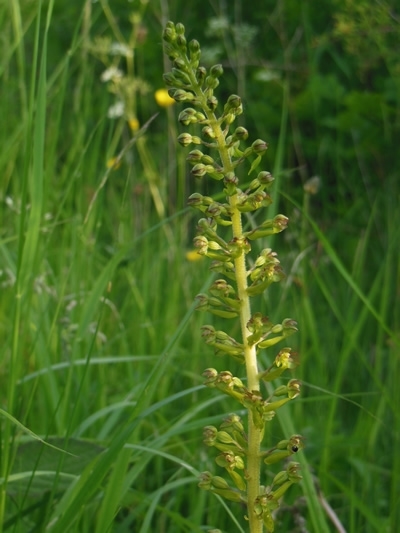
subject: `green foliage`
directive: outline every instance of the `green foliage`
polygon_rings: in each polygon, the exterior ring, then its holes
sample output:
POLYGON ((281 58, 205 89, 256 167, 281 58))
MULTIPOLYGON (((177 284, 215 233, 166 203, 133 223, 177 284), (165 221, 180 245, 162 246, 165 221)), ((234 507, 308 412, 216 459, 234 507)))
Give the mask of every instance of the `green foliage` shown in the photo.
MULTIPOLYGON (((289 408, 280 409, 269 446, 301 431, 307 448, 299 456, 303 481, 285 495, 286 505, 275 516, 281 530, 323 531, 327 508, 349 533, 395 531, 398 523, 399 448, 398 269, 399 229, 399 74, 398 70, 399 16, 397 2, 336 2, 324 0, 316 10, 313 2, 254 0, 251 10, 238 1, 227 11, 223 2, 76 2, 75 1, 1 3, 0 111, 2 116, 0 165, 1 339, 0 378, 1 418, 1 530, 17 532, 59 530, 63 532, 204 531, 206 522, 225 531, 244 531, 238 522, 244 512, 222 505, 197 488, 198 473, 216 467, 199 449, 202 427, 221 425, 220 412, 229 410, 229 398, 212 397, 201 383, 199 362, 208 352, 196 334, 202 322, 191 306, 193 292, 205 293, 212 280, 202 286, 208 269, 205 262, 192 263, 191 238, 196 223, 183 208, 189 194, 183 150, 175 144, 178 107, 160 108, 152 94, 162 86, 161 21, 179 18, 225 67, 222 95, 241 94, 249 132, 268 141, 267 163, 276 179, 269 192, 274 198, 268 217, 284 211, 290 220, 279 247, 282 267, 287 274, 283 293, 271 287, 266 300, 258 295, 264 315, 267 309, 274 324, 283 316, 295 316, 300 324, 295 347, 301 362, 295 376, 303 381, 302 394, 289 408), (119 43, 110 21, 114 20, 125 43, 130 40, 132 10, 139 14, 142 40, 135 45, 134 76, 146 83, 151 92, 138 95, 136 112, 140 126, 159 113, 141 136, 132 131, 125 116, 110 120, 106 114, 117 98, 100 79, 106 67, 89 51, 98 36, 119 43), (23 428, 66 451, 50 452, 23 428), (249 30, 245 49, 234 30, 249 30), (214 18, 230 21, 217 31, 214 18), (120 156, 119 163, 107 169, 107 161, 120 156), (314 497, 316 484, 325 509, 314 497), (23 450, 32 450, 29 462, 23 450)), ((198 194, 215 199, 221 183, 198 184, 198 194)), ((113 58, 125 76, 129 72, 123 56, 113 58)), ((250 212, 248 232, 261 223, 250 212)), ((243 378, 242 367, 234 361, 232 373, 243 378)), ((264 471, 270 484, 274 476, 266 464, 264 471)), ((262 364, 268 369, 273 362, 261 355, 262 364)), ((218 316, 212 316, 216 331, 221 329, 218 316)))

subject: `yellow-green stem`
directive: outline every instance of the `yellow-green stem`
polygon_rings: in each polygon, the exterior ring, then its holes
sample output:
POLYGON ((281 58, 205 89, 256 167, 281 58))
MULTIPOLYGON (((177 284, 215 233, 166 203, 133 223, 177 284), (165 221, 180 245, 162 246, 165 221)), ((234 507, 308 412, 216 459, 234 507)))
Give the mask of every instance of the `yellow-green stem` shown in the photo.
MULTIPOLYGON (((247 339, 250 334, 247 325, 251 317, 250 299, 247 292, 248 287, 245 254, 243 253, 234 261, 237 292, 240 302, 240 321, 245 360, 247 380, 247 386, 250 391, 258 391, 260 387, 258 367, 255 346, 250 346, 247 339)), ((260 448, 262 432, 254 423, 251 411, 248 409, 248 443, 247 466, 247 507, 250 533, 263 533, 263 522, 257 516, 255 512, 255 502, 260 493, 260 448)), ((209 110, 204 94, 198 85, 195 77, 189 68, 191 80, 193 87, 197 87, 196 96, 203 101, 203 108, 215 136, 215 140, 217 144, 222 166, 226 174, 235 171, 225 140, 225 136, 214 113, 209 110)), ((242 238, 243 234, 241 213, 237 208, 238 197, 236 193, 228 199, 232 210, 232 233, 234 238, 242 238)))
MULTIPOLYGON (((242 340, 243 340, 248 389, 251 391, 260 389, 260 382, 258 376, 258 368, 255 345, 249 346, 247 339, 250 334, 247 325, 251 317, 251 310, 250 301, 247 291, 247 277, 245 256, 243 252, 235 261, 235 273, 237 288, 237 292, 240 302, 240 317, 242 340)), ((248 514, 250 533, 263 533, 263 522, 257 518, 254 507, 255 501, 260 492, 260 447, 262 432, 253 422, 251 410, 248 410, 248 444, 247 467, 247 484, 248 514)), ((226 173, 233 171, 233 166, 225 142, 225 138, 219 124, 214 117, 209 116, 211 125, 215 133, 222 164, 226 173)), ((231 219, 233 238, 243 238, 241 213, 237 208, 238 195, 233 195, 229 200, 232 211, 231 219)))
MULTIPOLYGON (((250 333, 247 328, 247 324, 251 316, 250 300, 247 291, 247 280, 245 258, 243 253, 240 257, 235 260, 235 271, 238 296, 241 302, 240 313, 240 317, 242 337, 245 350, 245 359, 247 379, 247 385, 249 390, 259 390, 260 386, 258 375, 258 369, 255 346, 249 346, 247 339, 250 333)), ((251 410, 248 410, 248 443, 247 466, 247 480, 248 516, 251 533, 261 533, 263 529, 262 521, 257 518, 254 508, 254 503, 260 492, 260 453, 261 431, 253 422, 251 410)), ((241 215, 237 208, 235 208, 236 196, 232 196, 230 204, 234 207, 232 218, 234 236, 241 236, 242 232, 241 215)))

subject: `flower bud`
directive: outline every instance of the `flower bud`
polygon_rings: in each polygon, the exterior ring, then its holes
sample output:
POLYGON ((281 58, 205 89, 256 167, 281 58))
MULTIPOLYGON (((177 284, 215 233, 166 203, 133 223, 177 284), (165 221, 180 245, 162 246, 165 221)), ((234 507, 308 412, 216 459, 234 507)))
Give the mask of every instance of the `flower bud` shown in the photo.
POLYGON ((241 107, 241 98, 237 95, 233 94, 231 95, 230 95, 224 107, 224 113, 227 113, 231 111, 231 110, 238 109, 241 107))
POLYGON ((184 35, 177 35, 176 42, 177 46, 184 52, 186 52, 186 43, 187 43, 186 39, 184 35))
POLYGON ((260 139, 258 139, 252 143, 252 148, 254 153, 261 154, 263 154, 268 148, 268 144, 264 141, 260 139))
POLYGON ((246 128, 239 126, 241 127, 236 128, 236 129, 233 135, 234 138, 240 140, 246 140, 248 137, 248 131, 246 128))
POLYGON ((171 70, 171 71, 178 83, 179 81, 182 88, 183 86, 189 88, 191 85, 191 81, 189 75, 184 72, 184 71, 174 67, 171 70))
MULTIPOLYGON (((199 150, 192 150, 188 155, 186 159, 186 161, 187 161, 192 164, 195 164, 202 161, 202 158, 204 154, 199 150)), ((179 143, 180 142, 179 139, 180 135, 178 138, 179 143)), ((187 144, 184 144, 185 147, 187 144)), ((191 140, 188 144, 191 142, 192 142, 191 140)))
POLYGON ((209 76, 206 77, 205 82, 206 87, 210 89, 214 89, 219 86, 219 81, 217 78, 213 78, 215 77, 209 75, 209 76))
POLYGON ((213 166, 215 163, 214 159, 210 156, 206 154, 203 154, 202 159, 203 160, 201 160, 203 164, 210 166, 212 166, 212 168, 214 171, 214 166, 213 166))
POLYGON ((198 54, 200 51, 200 43, 195 39, 193 39, 189 42, 188 46, 189 52, 192 54, 198 54))
POLYGON ((208 386, 214 386, 218 376, 218 373, 216 369, 212 368, 207 368, 202 374, 202 376, 207 380, 203 383, 208 386))
POLYGON ((213 66, 212 66, 209 72, 212 77, 218 78, 222 76, 223 72, 223 68, 221 64, 217 64, 213 66))
POLYGON ((175 58, 179 56, 179 52, 178 52, 173 44, 168 44, 165 40, 164 45, 164 50, 166 54, 171 61, 174 61, 175 58))
POLYGON ((224 468, 233 470, 235 468, 236 458, 234 453, 230 451, 223 451, 225 452, 217 456, 215 460, 218 466, 224 468))
POLYGON ((308 194, 313 195, 317 194, 320 188, 321 184, 321 179, 317 176, 315 176, 307 180, 303 187, 304 191, 308 194))
POLYGON ((213 477, 211 473, 207 471, 206 472, 202 472, 199 477, 199 482, 198 486, 203 489, 210 490, 211 488, 211 484, 213 477))
POLYGON ((195 299, 197 302, 195 309, 199 311, 204 311, 208 310, 209 306, 209 300, 207 295, 205 294, 200 294, 196 295, 195 299))
POLYGON ((230 285, 223 279, 217 279, 211 286, 209 290, 212 295, 217 296, 227 296, 235 294, 235 289, 230 285))
POLYGON ((179 70, 181 70, 187 72, 188 70, 186 63, 181 57, 178 57, 174 59, 173 63, 173 67, 179 70))
POLYGON ((234 237, 228 244, 229 251, 231 254, 232 258, 236 258, 240 256, 242 253, 246 254, 250 252, 251 251, 251 247, 249 242, 248 241, 245 237, 234 237))
POLYGON ((241 421, 241 418, 236 414, 231 414, 226 418, 224 420, 219 427, 224 428, 228 430, 238 431, 239 433, 244 434, 244 427, 241 421))
POLYGON ((201 235, 202 236, 196 236, 193 240, 194 247, 195 247, 200 255, 206 255, 208 250, 208 247, 209 243, 207 238, 201 235))
POLYGON ((180 86, 179 82, 171 72, 168 72, 163 74, 163 78, 164 82, 167 86, 171 86, 176 87, 180 86))
POLYGON ((198 178, 203 177, 206 173, 206 167, 204 164, 200 163, 195 165, 194 166, 191 171, 191 172, 194 176, 198 178))
POLYGON ((270 172, 264 171, 260 171, 257 177, 258 182, 263 185, 269 185, 274 181, 274 177, 272 176, 270 172))
POLYGON ((175 41, 176 37, 176 31, 174 23, 170 21, 168 21, 162 34, 162 37, 164 41, 168 43, 172 43, 175 41))
POLYGON ((201 327, 201 331, 202 331, 201 335, 203 339, 207 344, 211 344, 215 342, 216 334, 215 329, 213 326, 209 325, 205 325, 201 327))
POLYGON ((220 383, 224 383, 226 385, 234 385, 234 378, 233 374, 229 371, 221 371, 218 375, 218 380, 220 383))
POLYGON ((194 39, 190 41, 188 45, 190 57, 190 63, 192 68, 196 68, 198 67, 201 54, 200 45, 198 41, 194 39))
POLYGON ((177 23, 175 27, 177 35, 184 35, 185 31, 185 28, 183 24, 181 23, 177 23))
POLYGON ((203 67, 198 67, 196 71, 196 78, 200 86, 202 85, 207 75, 207 72, 205 68, 203 67))
POLYGON ((213 426, 207 426, 203 428, 203 441, 206 445, 211 446, 213 446, 216 441, 218 432, 217 428, 213 426))
POLYGON ((224 123, 225 121, 226 125, 229 125, 233 123, 236 117, 235 114, 231 113, 227 113, 224 118, 224 123))
POLYGON ((236 194, 237 192, 237 186, 239 182, 239 180, 237 176, 235 176, 233 172, 230 172, 225 175, 224 179, 225 191, 226 192, 228 196, 232 196, 236 194))
POLYGON ((195 109, 191 108, 187 108, 182 111, 181 112, 178 117, 178 120, 184 125, 194 124, 200 122, 204 122, 206 118, 204 114, 195 110, 195 109))
POLYGON ((218 104, 218 102, 217 98, 213 95, 212 95, 207 98, 207 105, 210 110, 213 111, 215 110, 218 104))
POLYGON ((213 128, 209 126, 204 126, 202 130, 203 135, 212 139, 216 138, 215 137, 215 134, 213 128))
POLYGON ((186 96, 186 91, 182 89, 178 89, 172 88, 167 91, 170 98, 172 98, 176 101, 183 101, 182 98, 184 99, 185 94, 186 96))
POLYGON ((193 138, 191 134, 187 133, 183 133, 179 135, 177 139, 179 143, 183 146, 187 146, 191 144, 193 138))

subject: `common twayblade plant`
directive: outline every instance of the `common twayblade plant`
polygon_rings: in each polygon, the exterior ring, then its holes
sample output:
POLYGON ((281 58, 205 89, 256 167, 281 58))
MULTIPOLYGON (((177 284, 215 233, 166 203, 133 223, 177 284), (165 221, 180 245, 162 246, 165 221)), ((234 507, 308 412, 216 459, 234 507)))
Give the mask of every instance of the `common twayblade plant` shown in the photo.
POLYGON ((269 193, 274 177, 267 171, 258 169, 268 144, 259 138, 248 144, 249 133, 244 126, 234 127, 235 119, 244 112, 240 97, 232 93, 222 106, 214 94, 224 70, 219 63, 208 70, 200 64, 201 49, 198 40, 186 41, 184 25, 167 22, 163 35, 165 52, 172 62, 172 70, 163 76, 173 100, 189 105, 179 113, 179 122, 186 127, 199 124, 201 136, 185 132, 179 135, 178 142, 185 147, 196 145, 186 158, 192 166, 192 174, 199 179, 206 176, 221 183, 225 200, 220 202, 199 193, 192 194, 187 203, 201 212, 194 244, 199 254, 212 259, 211 269, 222 276, 211 285, 208 294, 197 295, 198 309, 208 311, 220 317, 240 322, 241 337, 237 340, 226 331, 217 330, 211 325, 202 326, 202 337, 214 350, 216 356, 226 356, 245 365, 246 379, 241 379, 228 370, 218 372, 214 367, 204 370, 205 385, 218 390, 227 395, 248 412, 247 429, 238 414, 229 415, 219 427, 209 426, 204 429, 204 443, 217 450, 216 463, 227 473, 224 477, 205 472, 201 474, 199 486, 232 501, 247 505, 246 519, 251 533, 272 532, 274 528, 274 512, 279 506, 280 500, 290 486, 301 479, 298 464, 287 459, 303 447, 302 436, 293 435, 264 450, 262 445, 267 423, 271 421, 275 411, 300 394, 300 382, 292 378, 285 385, 272 383, 287 370, 296 366, 295 353, 288 347, 281 348, 268 368, 261 368, 258 356, 261 350, 270 349, 297 331, 296 322, 289 318, 276 325, 266 316, 251 310, 251 298, 264 293, 272 283, 281 281, 284 277, 277 254, 269 248, 262 249, 257 258, 252 255, 252 243, 282 231, 287 227, 288 218, 280 214, 248 230, 244 229, 244 215, 265 209, 272 201, 269 193), (261 466, 273 464, 284 460, 286 468, 278 473, 267 486, 261 474, 261 466), (249 166, 247 182, 242 186, 236 173, 238 167, 244 164, 249 166), (264 381, 269 387, 260 387, 264 381))

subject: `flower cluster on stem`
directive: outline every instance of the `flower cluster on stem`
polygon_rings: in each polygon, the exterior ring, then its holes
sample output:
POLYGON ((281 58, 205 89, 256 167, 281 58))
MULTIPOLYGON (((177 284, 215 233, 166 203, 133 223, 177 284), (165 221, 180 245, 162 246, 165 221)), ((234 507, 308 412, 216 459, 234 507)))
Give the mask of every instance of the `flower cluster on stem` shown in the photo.
POLYGON ((211 325, 202 326, 202 337, 207 344, 213 347, 217 356, 226 355, 244 364, 246 371, 245 383, 228 370, 220 372, 213 368, 204 370, 205 385, 219 390, 247 409, 248 421, 246 431, 239 416, 231 414, 219 427, 209 426, 204 429, 204 443, 218 451, 215 463, 225 470, 228 479, 205 472, 201 476, 199 486, 229 500, 246 504, 250 533, 272 532, 274 528, 273 512, 279 507, 279 501, 290 486, 301 479, 297 463, 287 461, 304 446, 301 436, 295 434, 266 451, 261 448, 266 423, 271 420, 277 409, 300 394, 300 383, 294 379, 276 387, 273 393, 266 396, 261 387, 262 381, 271 382, 296 365, 295 353, 288 347, 281 349, 268 369, 260 369, 258 351, 271 347, 297 331, 295 320, 285 319, 279 324, 274 324, 259 312, 252 313, 250 299, 264 292, 272 283, 281 281, 284 276, 276 253, 267 247, 249 264, 248 257, 252 249, 251 242, 281 232, 287 227, 288 219, 283 215, 276 215, 248 231, 243 228, 243 215, 269 207, 272 200, 269 193, 274 178, 268 171, 256 171, 268 146, 264 140, 256 139, 250 146, 244 146, 250 134, 243 126, 235 127, 234 122, 243 111, 241 98, 233 93, 221 107, 214 93, 224 69, 218 63, 208 70, 200 65, 201 46, 196 40, 186 41, 184 25, 168 22, 163 32, 164 50, 172 62, 172 71, 163 75, 169 94, 177 102, 183 102, 187 107, 180 112, 178 120, 185 127, 197 124, 201 126, 201 137, 184 131, 177 139, 183 147, 195 146, 186 157, 196 178, 207 176, 222 183, 225 196, 224 203, 195 192, 187 202, 202 213, 194 243, 198 253, 212 259, 211 268, 222 276, 213 283, 208 293, 197 295, 198 308, 228 319, 236 319, 240 321, 241 338, 237 340, 224 331, 218 331, 211 325), (261 483, 261 464, 270 465, 286 459, 286 468, 275 476, 268 486, 261 483), (238 186, 237 167, 247 161, 250 166, 248 174, 254 176, 244 190, 238 186), (232 230, 229 240, 223 238, 219 229, 228 227, 232 230))

